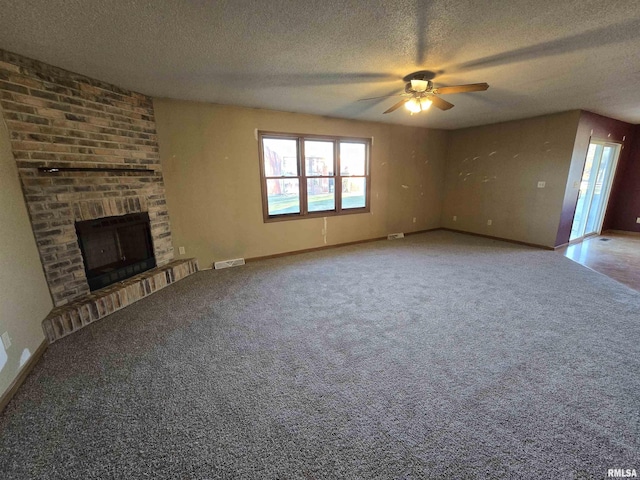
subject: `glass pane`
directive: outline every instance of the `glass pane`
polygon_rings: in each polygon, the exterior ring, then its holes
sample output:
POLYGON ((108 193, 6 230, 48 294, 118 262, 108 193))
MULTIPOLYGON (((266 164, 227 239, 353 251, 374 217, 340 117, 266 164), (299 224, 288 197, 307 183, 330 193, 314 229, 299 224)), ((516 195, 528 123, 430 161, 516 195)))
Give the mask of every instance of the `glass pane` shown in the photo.
POLYGON ((263 156, 265 173, 265 177, 298 176, 297 145, 297 140, 291 139, 263 138, 263 156))
POLYGON ((299 179, 288 178, 284 179, 267 179, 268 215, 277 215, 295 213, 300 213, 299 179))
POLYGON ((611 172, 615 149, 610 146, 605 146, 602 155, 595 181, 594 190, 586 225, 585 234, 596 233, 600 227, 600 223, 603 212, 605 200, 609 174, 611 172))
POLYGON ((342 209, 361 208, 366 207, 366 178, 359 177, 357 178, 342 178, 342 209))
POLYGON ((307 179, 308 212, 335 210, 335 178, 314 178, 312 179, 307 179))
POLYGON ((594 183, 591 174, 594 163, 598 162, 603 148, 602 145, 590 143, 583 172, 582 178, 579 189, 579 194, 573 221, 570 240, 582 237, 584 234, 586 219, 588 214, 590 202, 590 197, 593 190, 594 183))
POLYGON ((362 143, 354 143, 340 142, 340 173, 342 176, 359 175, 366 175, 365 169, 366 163, 366 145, 362 143))
POLYGON ((305 160, 306 176, 334 176, 334 143, 329 141, 315 141, 305 140, 305 147, 304 151, 305 155, 305 160))

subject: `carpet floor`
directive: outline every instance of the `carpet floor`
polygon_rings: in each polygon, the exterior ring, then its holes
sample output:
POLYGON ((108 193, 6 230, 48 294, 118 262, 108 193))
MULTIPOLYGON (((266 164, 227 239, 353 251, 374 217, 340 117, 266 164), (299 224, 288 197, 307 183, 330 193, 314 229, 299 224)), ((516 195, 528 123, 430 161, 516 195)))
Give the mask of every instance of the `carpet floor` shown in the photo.
POLYGON ((239 268, 201 272, 53 344, 0 418, 0 476, 4 479, 104 479, 108 478, 201 479, 603 479, 610 468, 640 468, 640 294, 559 254, 470 236, 440 231, 409 237, 255 262, 239 268))

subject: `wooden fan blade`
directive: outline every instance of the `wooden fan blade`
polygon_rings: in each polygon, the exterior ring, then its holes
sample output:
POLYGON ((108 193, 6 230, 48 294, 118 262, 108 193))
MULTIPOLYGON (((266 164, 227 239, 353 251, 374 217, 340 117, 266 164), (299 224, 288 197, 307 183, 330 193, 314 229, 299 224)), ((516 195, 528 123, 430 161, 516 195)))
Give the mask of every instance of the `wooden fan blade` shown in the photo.
POLYGON ((373 97, 365 98, 357 100, 358 101, 364 101, 377 99, 384 98, 399 96, 407 96, 411 95, 406 93, 403 93, 399 94, 388 95, 373 97))
POLYGON ((446 110, 450 109, 454 107, 454 105, 434 95, 432 95, 428 97, 432 102, 434 106, 442 110, 446 110))
POLYGON ((486 83, 476 83, 474 84, 468 84, 464 85, 450 86, 440 87, 433 90, 433 93, 438 94, 450 94, 470 92, 479 91, 486 91, 490 86, 486 83))
POLYGON ((395 104, 384 112, 382 113, 385 114, 390 113, 396 110, 410 100, 410 98, 405 98, 407 99, 402 99, 402 100, 395 104))

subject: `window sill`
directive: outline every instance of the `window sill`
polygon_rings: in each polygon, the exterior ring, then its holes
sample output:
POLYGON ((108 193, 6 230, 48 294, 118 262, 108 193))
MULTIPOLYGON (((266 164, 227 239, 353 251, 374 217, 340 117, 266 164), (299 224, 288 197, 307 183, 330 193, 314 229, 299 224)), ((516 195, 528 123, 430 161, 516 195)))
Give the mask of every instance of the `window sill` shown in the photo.
POLYGON ((264 223, 273 223, 277 222, 310 219, 327 217, 351 215, 358 214, 370 213, 370 208, 363 207, 365 208, 356 208, 340 211, 342 212, 330 211, 326 211, 309 213, 305 215, 297 214, 287 214, 265 217, 264 219, 264 223))

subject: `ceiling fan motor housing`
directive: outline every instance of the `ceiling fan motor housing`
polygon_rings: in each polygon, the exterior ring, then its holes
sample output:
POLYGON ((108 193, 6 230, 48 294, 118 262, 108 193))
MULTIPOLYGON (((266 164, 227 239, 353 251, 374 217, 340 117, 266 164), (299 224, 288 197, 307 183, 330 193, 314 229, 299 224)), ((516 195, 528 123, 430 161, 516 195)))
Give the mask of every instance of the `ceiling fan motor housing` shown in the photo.
MULTIPOLYGON (((427 93, 432 91, 433 87, 433 83, 429 80, 424 80, 420 78, 415 78, 411 80, 419 80, 422 85, 425 84, 421 82, 426 82, 426 86, 424 88, 416 89, 412 82, 410 81, 405 84, 405 92, 410 94, 427 93)), ((418 82, 414 82, 414 84, 416 83, 418 82)))

